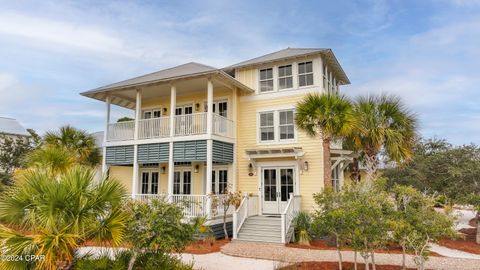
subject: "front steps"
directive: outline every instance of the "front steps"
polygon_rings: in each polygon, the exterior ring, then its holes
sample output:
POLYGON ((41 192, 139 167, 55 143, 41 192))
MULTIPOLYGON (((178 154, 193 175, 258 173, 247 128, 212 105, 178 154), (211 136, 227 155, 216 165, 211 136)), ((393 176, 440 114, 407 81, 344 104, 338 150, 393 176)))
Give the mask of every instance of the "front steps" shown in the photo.
POLYGON ((275 243, 281 243, 281 220, 280 216, 253 216, 247 218, 241 228, 237 236, 237 240, 250 241, 268 242, 275 243))

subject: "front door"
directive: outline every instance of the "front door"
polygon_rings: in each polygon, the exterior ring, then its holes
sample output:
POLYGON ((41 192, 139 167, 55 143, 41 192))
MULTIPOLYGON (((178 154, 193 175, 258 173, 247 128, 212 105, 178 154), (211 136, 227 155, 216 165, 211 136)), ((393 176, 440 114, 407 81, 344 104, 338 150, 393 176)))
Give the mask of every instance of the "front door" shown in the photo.
POLYGON ((290 167, 279 167, 275 168, 262 168, 262 183, 263 205, 263 214, 281 214, 284 210, 288 202, 289 194, 294 192, 294 169, 290 167))
POLYGON ((153 171, 149 170, 147 171, 142 171, 141 174, 141 194, 158 194, 159 186, 159 172, 157 171, 153 171))

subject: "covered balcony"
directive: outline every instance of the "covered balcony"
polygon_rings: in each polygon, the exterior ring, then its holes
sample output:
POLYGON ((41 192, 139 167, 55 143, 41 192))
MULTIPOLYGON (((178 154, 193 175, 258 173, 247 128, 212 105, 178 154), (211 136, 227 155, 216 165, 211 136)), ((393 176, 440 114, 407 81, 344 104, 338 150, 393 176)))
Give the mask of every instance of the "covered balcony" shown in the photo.
MULTIPOLYGON (((181 136, 200 135, 207 134, 207 112, 200 112, 183 115, 175 115, 173 118, 173 136, 177 137, 181 136)), ((171 136, 170 127, 171 117, 167 116, 148 119, 142 119, 138 121, 138 139, 142 140, 144 139, 167 138, 171 136)), ((136 121, 125 121, 127 122, 112 123, 108 124, 106 141, 110 142, 117 141, 134 140, 135 126, 136 121)), ((234 121, 217 113, 213 113, 213 127, 212 134, 229 138, 234 138, 234 121)))

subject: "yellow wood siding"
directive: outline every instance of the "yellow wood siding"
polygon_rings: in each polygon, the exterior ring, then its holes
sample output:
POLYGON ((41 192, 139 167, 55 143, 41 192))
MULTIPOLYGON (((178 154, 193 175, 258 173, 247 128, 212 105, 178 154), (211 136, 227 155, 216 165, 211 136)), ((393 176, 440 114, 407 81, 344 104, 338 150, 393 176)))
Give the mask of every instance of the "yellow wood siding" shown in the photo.
POLYGON ((121 183, 126 189, 129 194, 131 194, 132 190, 132 183, 133 167, 125 166, 111 166, 109 170, 109 177, 114 179, 121 183))
MULTIPOLYGON (((299 174, 299 192, 302 197, 302 210, 312 210, 314 206, 312 194, 320 191, 324 188, 323 179, 323 149, 319 138, 311 138, 304 133, 299 131, 296 143, 281 143, 265 145, 257 144, 257 111, 270 108, 294 106, 303 98, 303 94, 295 97, 280 98, 272 100, 244 101, 239 102, 239 110, 237 132, 238 141, 237 146, 238 172, 238 189, 244 192, 258 194, 259 190, 259 177, 260 171, 258 171, 256 176, 248 176, 248 165, 250 162, 245 156, 245 150, 250 149, 276 148, 283 147, 301 147, 305 153, 304 160, 309 162, 309 170, 299 174)), ((263 160, 267 162, 272 160, 263 160)))

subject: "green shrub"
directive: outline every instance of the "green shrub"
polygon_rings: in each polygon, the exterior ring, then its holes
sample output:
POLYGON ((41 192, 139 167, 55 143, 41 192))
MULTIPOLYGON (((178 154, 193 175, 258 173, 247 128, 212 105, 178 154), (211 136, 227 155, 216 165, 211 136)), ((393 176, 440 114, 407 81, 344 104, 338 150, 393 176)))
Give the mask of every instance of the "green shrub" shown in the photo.
POLYGON ((293 226, 295 231, 295 235, 298 242, 299 243, 303 245, 310 245, 311 236, 310 235, 311 225, 311 221, 312 221, 311 217, 308 213, 304 212, 299 212, 295 218, 293 220, 293 226))

